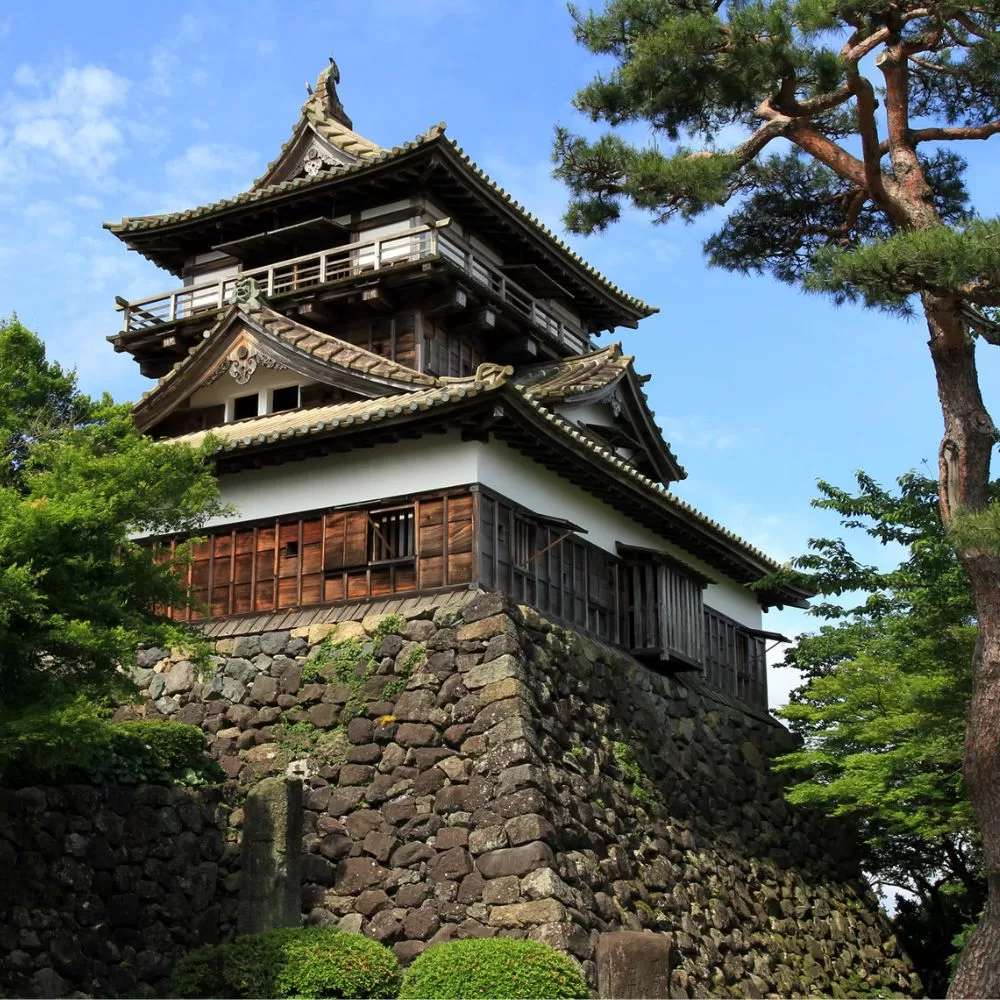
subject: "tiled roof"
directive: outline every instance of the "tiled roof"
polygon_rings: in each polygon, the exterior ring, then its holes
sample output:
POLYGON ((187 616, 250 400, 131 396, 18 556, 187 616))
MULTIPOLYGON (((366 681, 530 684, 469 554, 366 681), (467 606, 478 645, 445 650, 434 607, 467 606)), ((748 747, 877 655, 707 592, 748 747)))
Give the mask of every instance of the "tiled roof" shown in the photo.
POLYGON ((700 523, 708 527, 774 570, 780 569, 781 565, 762 551, 678 497, 667 489, 644 475, 609 448, 582 432, 571 423, 522 392, 531 407, 549 424, 611 466, 624 473, 673 508, 691 516, 700 523))
POLYGON ((634 359, 630 356, 623 355, 619 344, 615 343, 596 351, 573 356, 559 361, 533 367, 517 374, 513 380, 529 399, 537 399, 547 402, 554 402, 606 388, 623 375, 634 359))
POLYGON ((432 388, 390 396, 358 400, 278 413, 244 420, 176 437, 173 441, 199 446, 209 434, 221 442, 218 452, 223 453, 354 426, 359 427, 461 401, 493 389, 503 382, 510 369, 501 369, 493 365, 485 365, 480 368, 484 376, 449 380, 432 388))
POLYGON ((278 156, 267 167, 263 175, 254 182, 252 187, 256 189, 265 186, 264 182, 275 170, 303 133, 304 129, 310 127, 323 139, 350 156, 363 161, 376 159, 386 152, 384 148, 355 132, 345 124, 330 114, 326 105, 325 84, 328 69, 319 74, 316 85, 302 106, 299 120, 294 127, 290 139, 283 144, 278 156))
POLYGON ((193 346, 186 357, 179 361, 149 390, 143 393, 136 409, 146 407, 199 360, 201 355, 212 347, 217 339, 215 335, 241 316, 249 329, 272 334, 302 353, 315 357, 329 364, 354 373, 399 383, 403 386, 435 386, 440 384, 438 379, 290 319, 261 303, 252 311, 233 304, 207 333, 206 337, 193 346))
MULTIPOLYGON (((251 190, 206 205, 171 213, 137 217, 125 217, 118 223, 105 223, 104 227, 116 235, 124 236, 130 233, 200 218, 231 207, 261 201, 280 194, 328 181, 334 175, 327 171, 321 171, 314 176, 309 175, 251 190)), ((336 172, 336 176, 361 172, 380 162, 395 158, 412 149, 438 138, 445 130, 442 122, 411 141, 382 152, 355 165, 343 167, 336 172)))
POLYGON ((207 205, 172 213, 140 217, 125 217, 118 223, 105 223, 105 227, 119 237, 134 232, 192 220, 238 205, 247 204, 351 174, 359 174, 425 144, 444 139, 465 168, 491 192, 497 195, 525 222, 608 290, 644 315, 655 313, 659 309, 625 292, 597 270, 485 173, 455 141, 445 136, 445 123, 441 122, 409 142, 391 149, 383 148, 354 132, 327 114, 318 89, 303 106, 303 117, 296 129, 295 136, 306 120, 331 142, 360 159, 359 163, 320 171, 314 175, 258 187, 258 183, 269 175, 291 144, 286 142, 281 153, 251 190, 207 205))
POLYGON ((325 333, 316 330, 262 305, 252 316, 261 329, 273 334, 296 349, 333 365, 377 378, 385 379, 417 386, 434 386, 440 384, 437 378, 325 333))

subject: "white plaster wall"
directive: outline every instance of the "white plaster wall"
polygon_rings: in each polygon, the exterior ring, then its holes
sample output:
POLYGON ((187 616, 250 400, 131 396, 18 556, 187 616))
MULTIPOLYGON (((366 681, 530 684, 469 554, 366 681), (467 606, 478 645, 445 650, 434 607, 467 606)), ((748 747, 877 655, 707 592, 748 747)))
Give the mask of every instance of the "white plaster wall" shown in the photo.
MULTIPOLYGON (((245 385, 238 385, 228 373, 223 374, 214 382, 195 391, 190 398, 190 405, 196 407, 225 403, 232 398, 284 386, 301 384, 304 378, 295 371, 284 369, 272 369, 259 367, 245 385)), ((260 414, 264 413, 264 400, 261 400, 260 414)))
POLYGON ((584 422, 597 425, 613 427, 616 422, 609 406, 601 403, 583 403, 581 404, 557 404, 555 408, 558 414, 575 423, 584 422))
POLYGON ((527 458, 503 443, 494 441, 487 445, 476 443, 472 445, 478 450, 477 470, 479 482, 539 513, 566 519, 586 529, 586 538, 595 545, 615 554, 616 541, 661 550, 720 582, 708 586, 704 595, 706 605, 752 628, 761 628, 761 609, 754 596, 742 586, 721 576, 719 572, 603 502, 587 494, 556 474, 527 458))
POLYGON ((436 490, 478 482, 536 512, 569 520, 587 531, 584 538, 609 552, 616 553, 616 541, 661 550, 720 582, 708 585, 704 597, 706 605, 751 628, 761 628, 761 610, 752 594, 711 567, 521 454, 503 443, 462 442, 456 431, 436 438, 423 438, 404 446, 389 444, 363 451, 296 462, 219 477, 223 501, 239 508, 235 516, 214 520, 211 525, 275 516, 311 509, 360 503, 404 494, 436 490))
POLYGON ((212 526, 244 520, 268 517, 319 508, 352 504, 409 493, 435 490, 476 482, 476 453, 471 445, 463 444, 456 432, 438 437, 426 437, 403 445, 389 444, 363 450, 220 476, 219 483, 223 501, 238 508, 238 514, 209 522, 212 526))

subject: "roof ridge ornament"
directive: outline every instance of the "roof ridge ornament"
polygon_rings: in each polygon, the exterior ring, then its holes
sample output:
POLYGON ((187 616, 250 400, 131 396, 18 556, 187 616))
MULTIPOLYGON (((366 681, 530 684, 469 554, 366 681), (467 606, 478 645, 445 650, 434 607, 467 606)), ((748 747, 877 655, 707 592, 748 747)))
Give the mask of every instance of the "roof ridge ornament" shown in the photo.
POLYGON ((339 69, 333 57, 329 56, 329 66, 321 72, 317 80, 316 90, 324 97, 327 113, 349 129, 353 130, 353 122, 347 114, 336 90, 336 86, 341 80, 339 69))
POLYGON ((260 288, 255 278, 247 274, 235 280, 232 301, 241 310, 249 313, 259 311, 263 305, 260 288))

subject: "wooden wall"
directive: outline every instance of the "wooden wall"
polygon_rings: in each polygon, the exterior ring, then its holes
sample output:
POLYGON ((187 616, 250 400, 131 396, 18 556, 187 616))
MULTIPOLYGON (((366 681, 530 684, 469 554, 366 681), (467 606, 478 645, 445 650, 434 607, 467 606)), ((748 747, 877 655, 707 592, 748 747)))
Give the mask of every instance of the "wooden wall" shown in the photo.
MULTIPOLYGON (((448 493, 402 498, 375 506, 317 512, 213 531, 194 547, 193 556, 184 572, 196 608, 177 612, 177 617, 187 620, 309 606, 467 584, 474 582, 473 497, 467 489, 448 493), (381 523, 411 516, 414 532, 411 554, 371 561, 373 533, 381 523)), ((177 544, 172 541, 163 549, 169 558, 177 544)))

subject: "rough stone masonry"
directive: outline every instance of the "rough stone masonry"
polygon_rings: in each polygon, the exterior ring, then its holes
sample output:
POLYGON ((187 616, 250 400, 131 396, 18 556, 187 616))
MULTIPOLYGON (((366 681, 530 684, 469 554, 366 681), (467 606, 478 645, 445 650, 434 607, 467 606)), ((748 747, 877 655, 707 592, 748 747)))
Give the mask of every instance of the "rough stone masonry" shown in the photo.
MULTIPOLYGON (((218 639, 213 673, 201 679, 181 654, 147 649, 138 676, 146 701, 121 713, 165 716, 201 726, 234 787, 244 789, 298 760, 309 761, 303 796, 302 910, 305 920, 362 932, 391 946, 404 962, 438 941, 479 936, 527 937, 548 942, 576 957, 593 981, 599 935, 622 930, 659 934, 668 942, 670 996, 786 996, 796 994, 921 993, 920 984, 857 870, 840 830, 786 804, 767 760, 790 746, 789 734, 766 716, 755 714, 690 675, 666 676, 492 594, 479 592, 437 603, 409 602, 399 613, 218 639)), ((238 806, 229 812, 230 835, 238 836, 244 815, 238 806)))

